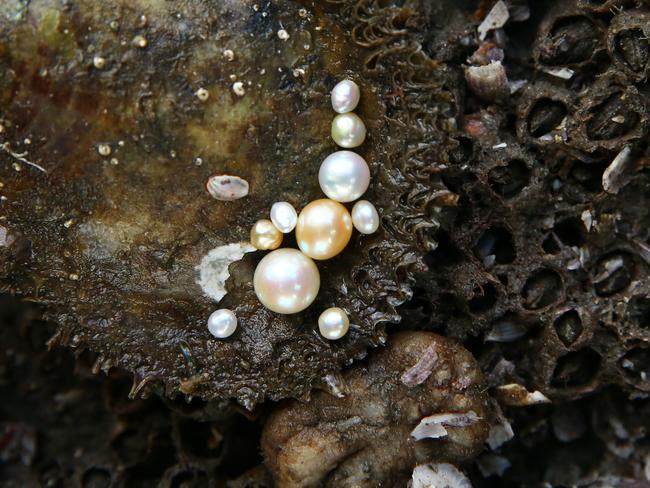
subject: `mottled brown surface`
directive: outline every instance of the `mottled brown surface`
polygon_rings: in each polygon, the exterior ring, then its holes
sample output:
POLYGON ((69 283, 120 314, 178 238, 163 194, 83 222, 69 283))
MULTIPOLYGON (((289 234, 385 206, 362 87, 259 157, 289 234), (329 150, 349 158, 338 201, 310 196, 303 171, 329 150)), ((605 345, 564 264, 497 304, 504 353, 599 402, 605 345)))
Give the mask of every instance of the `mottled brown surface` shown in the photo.
POLYGON ((446 139, 435 126, 434 102, 449 105, 451 93, 434 89, 447 74, 423 54, 415 54, 418 40, 409 31, 420 22, 411 8, 345 7, 320 4, 232 2, 73 2, 33 1, 25 6, 13 0, 3 6, 0 21, 0 101, 4 149, 0 173, 3 189, 2 225, 16 242, 3 252, 3 287, 47 306, 47 317, 60 325, 54 342, 100 352, 98 369, 121 365, 135 374, 134 392, 151 387, 205 397, 234 397, 249 406, 262 399, 304 395, 312 385, 383 340, 382 322, 398 320, 393 307, 409 297, 409 268, 430 244, 431 206, 437 186, 429 186, 429 162, 440 159, 438 145, 421 146, 446 139), (233 267, 229 294, 221 305, 235 309, 241 325, 229 341, 212 340, 204 324, 216 304, 204 296, 196 283, 195 267, 212 247, 246 239, 251 223, 266 215, 274 200, 287 200, 299 207, 320 196, 316 177, 319 164, 335 147, 328 134, 332 113, 327 93, 345 75, 358 80, 364 93, 359 112, 371 134, 360 151, 371 164, 374 180, 367 197, 376 202, 384 219, 384 230, 373 237, 355 237, 343 255, 322 265, 323 288, 317 302, 305 313, 283 318, 262 308, 252 293, 251 277, 259 252, 233 267), (335 344, 322 340, 314 328, 319 310, 335 304, 348 310, 355 326, 347 338, 335 344), (207 176, 221 172, 242 176, 251 184, 250 196, 236 202, 216 202, 203 190, 207 176), (240 97, 232 91, 233 75, 243 82, 246 94, 240 97), (405 102, 427 107, 423 112, 399 112, 405 102), (195 93, 201 86, 210 92, 207 102, 200 101, 195 93), (24 158, 45 168, 46 174, 15 157, 25 152, 24 158), (112 154, 101 157, 99 144, 110 144, 112 154), (94 66, 96 55, 106 60, 102 70, 94 66), (288 41, 276 35, 282 27, 290 34, 288 41), (232 48, 233 62, 222 54, 232 48))
POLYGON ((262 441, 265 462, 273 474, 278 488, 297 487, 356 487, 403 486, 414 466, 434 460, 458 462, 474 457, 482 448, 488 433, 490 413, 483 378, 474 359, 462 346, 431 333, 417 332, 392 335, 389 346, 372 356, 368 363, 355 366, 344 373, 345 397, 337 398, 325 392, 317 392, 306 405, 296 401, 287 402, 276 409, 265 425, 262 441), (465 426, 447 428, 447 435, 434 439, 414 440, 410 434, 423 417, 446 413, 465 414, 472 411, 479 419, 465 426), (409 373, 415 367, 427 372, 415 381, 408 381, 409 373))

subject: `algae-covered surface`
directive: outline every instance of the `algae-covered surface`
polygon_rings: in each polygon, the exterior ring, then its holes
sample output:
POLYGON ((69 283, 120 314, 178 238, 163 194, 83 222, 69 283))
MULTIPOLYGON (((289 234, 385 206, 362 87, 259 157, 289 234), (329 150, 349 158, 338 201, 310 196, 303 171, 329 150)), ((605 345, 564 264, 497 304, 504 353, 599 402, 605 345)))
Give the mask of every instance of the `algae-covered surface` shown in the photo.
POLYGON ((210 398, 233 397, 249 406, 262 399, 301 395, 384 338, 383 322, 399 320, 393 308, 409 297, 409 268, 430 246, 434 195, 446 197, 443 184, 429 186, 431 163, 445 159, 440 150, 447 137, 434 124, 453 115, 453 95, 440 85, 447 75, 444 69, 418 50, 417 38, 408 29, 422 21, 416 10, 290 2, 42 1, 16 2, 3 3, 0 21, 0 68, 2 225, 14 244, 3 251, 2 287, 44 305, 47 317, 60 326, 53 343, 99 352, 97 370, 119 365, 135 373, 134 390, 153 388, 210 398), (383 231, 372 237, 355 237, 343 255, 322 265, 323 288, 318 300, 306 313, 281 317, 266 310, 257 302, 251 286, 253 270, 262 253, 249 254, 231 267, 223 306, 233 309, 239 318, 239 331, 228 341, 213 340, 204 324, 217 304, 198 283, 199 265, 212 248, 246 241, 251 224, 267 215, 272 202, 286 199, 298 208, 321 196, 316 177, 320 163, 335 147, 328 134, 332 116, 328 91, 345 76, 356 80, 364 92, 359 112, 369 129, 369 138, 360 151, 372 167, 373 183, 367 197, 376 203, 385 222, 383 231), (318 311, 335 304, 349 310, 354 327, 347 339, 329 344, 315 331, 318 311), (249 196, 232 202, 216 201, 204 189, 209 176, 224 173, 244 178, 250 185, 249 196))

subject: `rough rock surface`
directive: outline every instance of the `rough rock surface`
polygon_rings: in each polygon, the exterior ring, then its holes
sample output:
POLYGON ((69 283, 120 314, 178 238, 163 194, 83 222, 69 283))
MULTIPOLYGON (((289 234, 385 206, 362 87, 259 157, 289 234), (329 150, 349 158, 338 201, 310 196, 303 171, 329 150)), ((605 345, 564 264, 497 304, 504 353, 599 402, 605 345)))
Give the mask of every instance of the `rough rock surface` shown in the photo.
POLYGON ((490 411, 483 377, 473 357, 459 345, 434 334, 425 332, 406 332, 391 336, 389 345, 372 356, 367 364, 358 364, 343 374, 344 396, 338 398, 325 392, 315 393, 307 404, 294 400, 279 406, 266 422, 262 438, 262 449, 266 464, 274 476, 277 488, 296 487, 353 487, 404 486, 415 466, 432 460, 459 462, 475 457, 482 449, 488 434, 490 411), (417 429, 429 419, 456 414, 460 420, 439 423, 426 435, 416 435, 417 429))

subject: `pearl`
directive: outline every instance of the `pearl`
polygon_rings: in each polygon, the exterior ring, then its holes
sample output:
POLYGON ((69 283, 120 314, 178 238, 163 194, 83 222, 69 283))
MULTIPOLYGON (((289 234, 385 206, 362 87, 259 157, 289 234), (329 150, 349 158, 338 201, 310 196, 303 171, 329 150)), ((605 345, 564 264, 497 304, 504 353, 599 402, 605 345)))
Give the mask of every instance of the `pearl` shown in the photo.
POLYGON ((350 202, 359 198, 367 189, 370 183, 370 170, 365 160, 359 155, 353 152, 344 150, 335 152, 326 158, 321 165, 318 178, 322 190, 330 199, 341 202, 350 202))
POLYGON ((353 207, 351 214, 354 227, 362 234, 371 234, 377 231, 380 223, 380 219, 377 211, 374 205, 366 200, 359 200, 353 207))
POLYGON ((301 211, 296 228, 296 239, 299 247, 306 255, 314 259, 321 260, 329 259, 340 253, 347 246, 352 234, 352 220, 348 211, 342 204, 329 199, 320 199, 310 203, 301 211))
POLYGON ((321 335, 327 339, 332 340, 336 340, 345 336, 349 329, 349 319, 345 311, 337 307, 326 309, 319 317, 318 324, 321 335))
POLYGON ((236 330, 238 321, 236 316, 230 309, 220 309, 212 313, 208 319, 207 323, 209 332, 216 338, 226 338, 232 335, 236 330))
POLYGON ((298 250, 289 248, 283 248, 272 252, 265 256, 259 263, 255 271, 253 281, 255 293, 262 304, 271 311, 282 314, 292 314, 297 313, 309 307, 316 297, 320 287, 320 277, 318 269, 313 261, 307 256, 298 250))
POLYGON ((283 239, 283 235, 270 220, 263 219, 257 221, 251 229, 250 236, 251 243, 257 250, 273 250, 278 248, 281 244, 283 239))
POLYGON ((354 113, 347 113, 337 115, 332 122, 331 133, 333 139, 336 143, 338 145, 345 148, 352 148, 360 146, 364 142, 366 135, 366 127, 362 120, 354 113))
POLYGON ((360 90, 357 84, 351 80, 343 80, 335 86, 331 93, 331 101, 333 109, 338 113, 347 113, 353 111, 358 105, 360 98, 360 90))
POLYGON ((295 209, 289 202, 276 202, 271 206, 270 216, 271 220, 277 229, 278 229, 283 233, 289 233, 296 227, 298 215, 295 209))

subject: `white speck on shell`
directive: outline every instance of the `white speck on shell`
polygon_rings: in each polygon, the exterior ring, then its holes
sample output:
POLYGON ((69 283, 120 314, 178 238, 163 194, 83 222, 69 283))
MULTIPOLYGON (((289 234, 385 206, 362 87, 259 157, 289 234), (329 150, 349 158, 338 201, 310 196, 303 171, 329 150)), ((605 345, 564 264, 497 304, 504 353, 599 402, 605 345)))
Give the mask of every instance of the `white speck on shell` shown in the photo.
POLYGON ((224 201, 233 201, 247 196, 249 192, 249 185, 247 181, 239 177, 230 175, 214 175, 209 177, 206 183, 206 189, 211 196, 217 200, 224 201))
POLYGON ((200 264, 196 268, 199 274, 197 282, 200 286, 204 294, 218 302, 226 295, 225 284, 230 275, 228 268, 231 263, 241 260, 246 253, 257 250, 248 242, 241 242, 224 245, 213 249, 203 257, 200 264))

